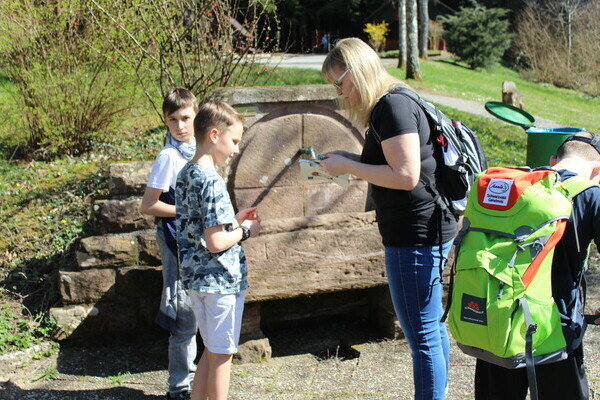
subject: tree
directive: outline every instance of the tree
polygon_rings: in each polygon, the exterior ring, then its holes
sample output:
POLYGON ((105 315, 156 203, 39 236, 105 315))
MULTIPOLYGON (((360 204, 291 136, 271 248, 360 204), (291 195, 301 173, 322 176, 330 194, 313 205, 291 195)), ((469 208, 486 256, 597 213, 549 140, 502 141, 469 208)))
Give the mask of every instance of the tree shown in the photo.
POLYGON ((65 155, 79 155, 90 151, 93 146, 106 140, 118 127, 124 113, 131 105, 132 93, 125 88, 132 87, 126 75, 113 70, 109 61, 115 54, 89 25, 85 8, 76 0, 53 0, 42 2, 35 0, 0 1, 0 63, 8 79, 16 86, 19 126, 15 126, 15 131, 23 130, 27 137, 26 156, 38 159, 51 159, 65 155), (105 55, 99 58, 97 51, 101 51, 105 55))
POLYGON ((600 2, 567 1, 569 0, 551 2, 536 0, 528 0, 524 9, 518 16, 516 25, 515 50, 515 64, 535 80, 578 90, 596 96, 600 95, 600 74, 598 70, 600 59, 600 26, 597 22, 600 18, 600 2))
POLYGON ((407 0, 407 32, 408 52, 406 74, 406 79, 411 79, 422 80, 418 54, 418 38, 417 15, 417 0, 407 0))
POLYGON ((103 36, 104 40, 112 46, 118 58, 114 61, 121 69, 134 76, 158 115, 162 118, 160 107, 164 94, 174 87, 183 87, 192 91, 200 101, 216 88, 228 85, 242 85, 257 79, 252 67, 259 56, 263 58, 262 50, 278 49, 279 32, 275 12, 274 0, 201 0, 190 2, 183 2, 179 0, 90 0, 87 4, 95 27, 103 36))
POLYGON ((499 61, 506 49, 510 46, 511 36, 508 32, 509 23, 505 18, 509 10, 495 8, 488 9, 478 4, 473 0, 473 6, 468 8, 462 7, 459 12, 451 16, 443 17, 444 31, 443 37, 447 42, 450 50, 473 69, 483 67, 488 67, 499 61))
POLYGON ((429 19, 428 4, 428 0, 418 0, 419 15, 418 19, 419 23, 419 57, 423 59, 428 59, 428 53, 429 19))
POLYGON ((407 34, 406 11, 406 0, 398 0, 398 4, 399 36, 399 49, 398 68, 405 69, 407 64, 407 34))

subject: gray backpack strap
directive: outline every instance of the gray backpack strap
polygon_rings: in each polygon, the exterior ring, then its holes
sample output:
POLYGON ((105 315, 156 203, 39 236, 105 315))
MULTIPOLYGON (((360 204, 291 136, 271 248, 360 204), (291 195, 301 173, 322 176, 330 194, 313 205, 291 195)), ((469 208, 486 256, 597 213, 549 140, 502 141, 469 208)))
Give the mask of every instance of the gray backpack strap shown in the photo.
POLYGON ((537 324, 533 323, 527 302, 524 297, 519 299, 519 304, 523 311, 527 328, 525 340, 526 342, 526 352, 525 357, 528 381, 530 392, 531 400, 538 400, 538 395, 536 377, 535 366, 533 354, 533 339, 532 335, 537 331, 537 324))

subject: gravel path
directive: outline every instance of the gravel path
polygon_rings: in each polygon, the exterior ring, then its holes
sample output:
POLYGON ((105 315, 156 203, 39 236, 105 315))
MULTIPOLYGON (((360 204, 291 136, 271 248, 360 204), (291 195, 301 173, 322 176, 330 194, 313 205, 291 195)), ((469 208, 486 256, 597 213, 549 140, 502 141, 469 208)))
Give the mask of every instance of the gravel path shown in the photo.
MULTIPOLYGON (((412 393, 411 359, 409 350, 405 340, 387 340, 378 338, 365 321, 349 320, 316 325, 295 327, 269 335, 274 356, 269 362, 233 365, 230 400, 398 400, 411 399, 412 393), (339 346, 341 338, 360 353, 358 357, 351 356, 339 346)), ((166 385, 166 337, 148 337, 129 343, 122 342, 87 344, 75 343, 63 344, 58 354, 38 360, 30 359, 36 351, 25 354, 14 354, 0 359, 0 400, 122 400, 163 399, 166 385)), ((467 400, 473 398, 472 383, 474 359, 465 355, 453 344, 451 353, 450 383, 448 400, 467 400)), ((600 327, 593 326, 588 329, 585 340, 586 363, 592 399, 600 399, 600 327)), ((600 267, 597 258, 588 274, 588 310, 600 305, 600 267)))

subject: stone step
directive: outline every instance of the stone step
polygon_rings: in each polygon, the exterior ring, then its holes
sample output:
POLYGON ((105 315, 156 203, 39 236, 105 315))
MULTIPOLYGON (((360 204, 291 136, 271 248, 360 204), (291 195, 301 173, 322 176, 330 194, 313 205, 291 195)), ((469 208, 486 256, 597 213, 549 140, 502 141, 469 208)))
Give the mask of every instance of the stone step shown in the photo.
POLYGON ((109 233, 127 232, 139 230, 151 229, 155 227, 155 217, 150 215, 140 213, 141 196, 118 196, 117 198, 96 200, 94 203, 94 213, 93 217, 94 231, 97 235, 101 235, 109 233))
POLYGON ((135 161, 137 162, 121 163, 116 163, 111 165, 109 171, 109 192, 111 196, 124 195, 140 195, 144 192, 153 161, 135 161))
POLYGON ((138 265, 146 265, 155 266, 161 264, 160 257, 160 252, 156 240, 154 228, 132 232, 116 234, 109 234, 98 236, 94 236, 81 239, 76 254, 76 268, 82 269, 96 267, 120 267, 138 265))

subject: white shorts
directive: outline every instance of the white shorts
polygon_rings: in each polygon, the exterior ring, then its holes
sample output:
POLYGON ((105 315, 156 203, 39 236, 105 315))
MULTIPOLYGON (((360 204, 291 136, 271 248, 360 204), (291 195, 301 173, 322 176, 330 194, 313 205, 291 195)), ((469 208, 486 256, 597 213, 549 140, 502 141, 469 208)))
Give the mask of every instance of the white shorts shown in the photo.
POLYGON ((189 291, 193 309, 204 345, 210 352, 220 354, 231 354, 236 353, 239 342, 245 297, 245 291, 233 294, 213 294, 191 290, 189 291))

